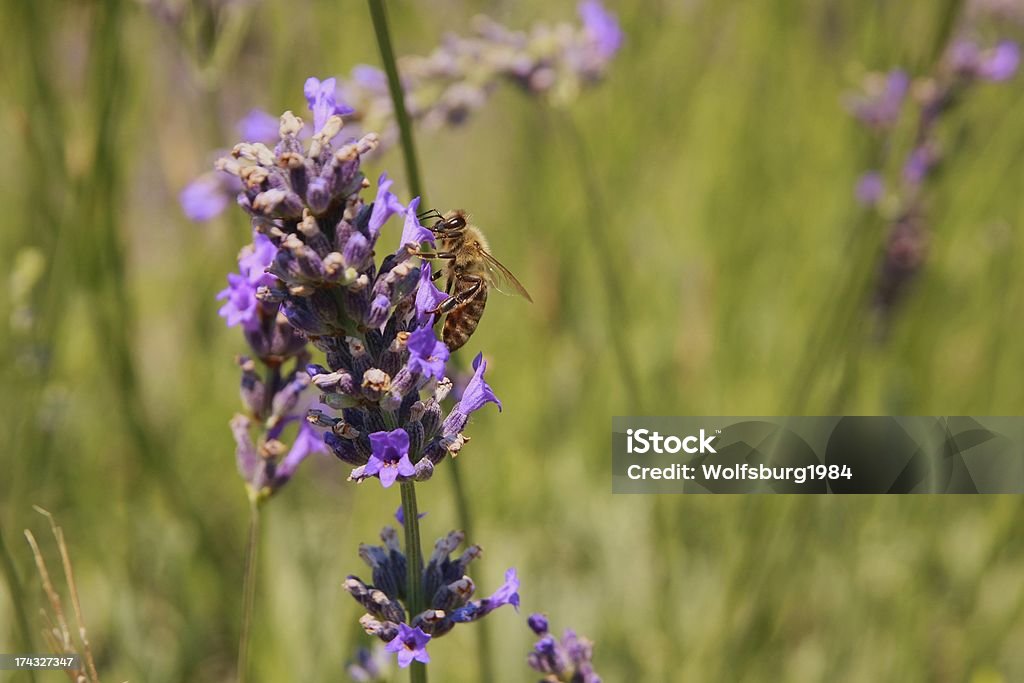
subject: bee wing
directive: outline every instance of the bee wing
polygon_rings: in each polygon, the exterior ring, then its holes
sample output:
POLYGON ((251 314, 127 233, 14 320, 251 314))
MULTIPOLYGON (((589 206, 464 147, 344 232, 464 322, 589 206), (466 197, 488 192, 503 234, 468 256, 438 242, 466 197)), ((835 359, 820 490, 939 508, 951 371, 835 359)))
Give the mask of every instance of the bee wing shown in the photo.
POLYGON ((532 303, 532 299, 526 289, 510 271, 488 252, 481 250, 483 261, 488 272, 491 286, 497 291, 503 294, 510 295, 517 295, 526 299, 532 303))

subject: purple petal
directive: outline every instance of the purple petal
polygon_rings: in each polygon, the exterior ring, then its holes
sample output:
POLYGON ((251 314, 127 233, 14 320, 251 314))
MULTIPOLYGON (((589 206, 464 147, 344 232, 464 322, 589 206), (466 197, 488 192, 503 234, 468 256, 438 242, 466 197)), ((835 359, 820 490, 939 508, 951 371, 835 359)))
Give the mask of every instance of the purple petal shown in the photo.
POLYGON ((394 484, 399 473, 396 467, 389 465, 381 468, 378 475, 383 488, 388 488, 394 484))
POLYGON ((470 380, 456 409, 463 414, 468 416, 473 412, 483 407, 486 403, 491 402, 497 404, 500 413, 502 407, 501 403, 483 377, 487 365, 480 353, 473 361, 474 375, 470 380))
POLYGON ((404 454, 397 463, 397 474, 405 477, 409 477, 413 475, 415 471, 415 469, 408 456, 408 454, 404 454))
POLYGON ((375 239, 383 226, 391 216, 404 210, 397 197, 390 192, 393 181, 388 178, 386 173, 382 173, 378 180, 378 188, 370 218, 368 228, 371 238, 375 239))
POLYGON ((413 199, 405 210, 405 220, 399 248, 399 252, 407 246, 412 245, 418 246, 421 242, 428 242, 434 245, 434 236, 432 232, 420 224, 417 215, 417 211, 420 201, 418 197, 413 199))
POLYGON ((424 259, 422 264, 418 286, 415 299, 415 304, 418 315, 418 321, 423 325, 428 325, 432 312, 444 301, 448 299, 448 295, 435 286, 431 278, 432 272, 430 263, 424 259))
POLYGON ((362 474, 365 478, 379 473, 384 466, 385 463, 380 459, 375 456, 371 456, 368 462, 363 468, 362 474))

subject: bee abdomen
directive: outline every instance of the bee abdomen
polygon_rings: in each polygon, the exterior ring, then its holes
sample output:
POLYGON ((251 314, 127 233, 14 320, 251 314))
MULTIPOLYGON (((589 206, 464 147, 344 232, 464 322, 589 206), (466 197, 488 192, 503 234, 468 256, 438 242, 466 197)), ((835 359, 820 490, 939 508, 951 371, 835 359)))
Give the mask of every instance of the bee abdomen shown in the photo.
POLYGON ((476 329, 483 314, 487 298, 487 291, 485 287, 481 287, 479 293, 471 300, 457 307, 447 314, 442 331, 442 340, 452 353, 465 344, 476 329))

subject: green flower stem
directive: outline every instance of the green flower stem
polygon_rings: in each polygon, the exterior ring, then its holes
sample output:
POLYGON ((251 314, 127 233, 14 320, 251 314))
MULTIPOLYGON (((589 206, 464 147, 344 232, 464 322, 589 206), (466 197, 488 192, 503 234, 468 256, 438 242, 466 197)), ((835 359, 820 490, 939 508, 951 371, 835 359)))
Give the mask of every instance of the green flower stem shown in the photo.
POLYGON ((255 601, 257 567, 259 556, 260 522, 260 503, 254 498, 251 502, 250 508, 251 512, 243 584, 243 607, 238 651, 237 678, 238 683, 245 683, 247 678, 252 625, 255 601))
POLYGON ((399 129, 401 146, 406 170, 407 181, 411 195, 421 197, 421 208, 427 204, 421 179, 411 123, 404 101, 404 95, 391 42, 385 6, 383 0, 367 0, 371 15, 384 69, 386 73, 397 125, 399 129))
MULTIPOLYGON (((367 0, 383 65, 387 77, 401 143, 410 195, 420 197, 421 208, 429 207, 421 178, 412 125, 405 105, 404 94, 391 41, 386 12, 383 0, 367 0)), ((413 615, 423 610, 423 605, 412 596, 419 592, 422 561, 420 550, 419 525, 414 486, 412 482, 402 483, 402 500, 406 523, 406 553, 412 558, 409 562, 410 610, 413 615), (420 568, 414 576, 412 566, 417 563, 420 568)), ((455 468, 450 468, 452 472, 450 478, 460 526, 471 537, 471 517, 465 489, 455 468)), ((483 620, 477 627, 477 649, 480 680, 493 680, 490 652, 489 629, 483 620)), ((412 662, 411 671, 412 681, 426 681, 425 667, 417 662, 412 662)))
MULTIPOLYGON (((407 606, 409 610, 409 619, 425 610, 422 579, 423 569, 423 562, 419 529, 419 518, 414 481, 403 481, 400 485, 404 518, 405 550, 407 561, 407 606)), ((424 664, 414 661, 410 666, 410 682, 415 683, 426 683, 427 678, 426 668, 424 664)))

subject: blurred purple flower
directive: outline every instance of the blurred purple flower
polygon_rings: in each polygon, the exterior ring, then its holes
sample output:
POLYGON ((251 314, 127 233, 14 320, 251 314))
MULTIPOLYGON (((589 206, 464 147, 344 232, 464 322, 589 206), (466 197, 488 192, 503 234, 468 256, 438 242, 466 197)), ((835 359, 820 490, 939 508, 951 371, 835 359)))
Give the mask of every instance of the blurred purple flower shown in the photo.
POLYGON ((547 633, 549 629, 549 622, 545 614, 535 613, 529 616, 527 622, 529 627, 538 635, 543 635, 547 633))
POLYGON ((996 46, 982 61, 979 67, 979 72, 982 78, 995 82, 1007 80, 1015 74, 1020 62, 1020 48, 1014 41, 1003 41, 996 46))
POLYGON ((862 175, 857 182, 855 194, 858 202, 866 206, 873 206, 879 202, 885 191, 884 182, 880 173, 876 171, 870 171, 862 175))
POLYGON ((260 109, 253 109, 236 123, 236 128, 241 138, 246 141, 255 142, 271 143, 277 141, 279 137, 280 119, 260 109))
POLYGON ((384 431, 371 433, 369 437, 372 453, 363 471, 364 476, 378 475, 384 488, 390 487, 400 475, 407 477, 412 476, 415 470, 409 458, 409 435, 404 429, 396 429, 389 432, 384 431))
POLYGON ((227 300, 217 313, 224 318, 228 327, 232 327, 239 324, 248 327, 258 322, 258 302, 256 298, 256 287, 245 277, 236 273, 228 273, 228 287, 218 293, 216 300, 227 300))
POLYGON ((877 129, 889 128, 897 122, 903 102, 909 89, 910 79, 906 72, 900 69, 894 69, 883 78, 878 74, 870 74, 865 81, 864 92, 848 98, 848 108, 855 117, 867 126, 877 129))
POLYGON ((368 91, 381 95, 388 95, 389 92, 386 74, 381 69, 368 65, 363 64, 354 66, 351 72, 351 82, 368 91))
POLYGON ((398 666, 405 668, 409 666, 413 660, 429 664, 430 658, 425 647, 432 637, 418 627, 412 628, 403 623, 399 623, 397 636, 386 645, 386 652, 397 653, 398 666))
POLYGON ((218 172, 209 172, 200 176, 187 185, 181 192, 179 196, 179 202, 186 216, 191 220, 199 222, 208 221, 220 214, 227 207, 229 200, 229 193, 225 190, 226 181, 218 172))
POLYGON ((911 152, 903 168, 903 177, 910 185, 917 185, 921 184, 936 162, 936 155, 930 146, 926 145, 920 145, 911 152))
POLYGON ((276 486, 282 485, 290 479, 300 464, 312 453, 326 453, 327 449, 322 437, 307 421, 302 420, 299 425, 298 432, 290 450, 278 466, 275 473, 276 486))
POLYGON ((600 683, 601 680, 592 667, 593 645, 588 639, 579 637, 571 629, 566 629, 561 640, 555 639, 548 631, 548 620, 543 614, 532 614, 528 620, 528 625, 540 638, 528 656, 528 665, 538 672, 551 676, 550 680, 567 681, 574 683, 600 683))
POLYGON ((578 13, 582 20, 584 31, 592 38, 599 53, 605 59, 612 57, 621 47, 623 40, 623 33, 616 17, 605 8, 599 0, 584 0, 578 4, 578 13))

